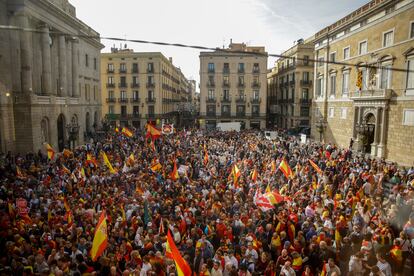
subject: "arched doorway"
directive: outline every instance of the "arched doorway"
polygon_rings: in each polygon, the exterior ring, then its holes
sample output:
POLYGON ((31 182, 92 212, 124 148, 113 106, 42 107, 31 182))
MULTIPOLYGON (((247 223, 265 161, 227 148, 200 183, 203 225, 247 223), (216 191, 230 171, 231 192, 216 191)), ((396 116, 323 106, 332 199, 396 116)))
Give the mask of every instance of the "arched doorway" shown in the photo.
POLYGON ((365 154, 366 153, 371 153, 371 144, 374 142, 375 138, 375 117, 372 113, 368 113, 364 119, 365 122, 367 126, 364 133, 363 145, 365 154))
POLYGON ((61 114, 58 116, 57 123, 57 127, 58 143, 58 147, 60 152, 63 151, 63 150, 65 146, 65 127, 66 123, 65 122, 65 118, 63 114, 61 114))
POLYGON ((87 135, 91 134, 90 133, 90 113, 88 112, 86 113, 85 122, 85 127, 87 135))

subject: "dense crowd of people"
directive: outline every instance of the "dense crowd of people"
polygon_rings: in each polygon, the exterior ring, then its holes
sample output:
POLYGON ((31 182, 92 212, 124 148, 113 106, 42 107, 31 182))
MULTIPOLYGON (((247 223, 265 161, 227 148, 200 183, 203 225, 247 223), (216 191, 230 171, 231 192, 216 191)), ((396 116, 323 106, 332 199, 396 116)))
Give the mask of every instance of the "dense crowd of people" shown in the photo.
POLYGON ((414 209, 414 168, 400 168, 396 164, 357 156, 349 149, 342 149, 330 144, 311 142, 302 145, 298 139, 281 133, 275 140, 267 140, 258 132, 251 131, 231 132, 205 132, 191 130, 160 137, 152 145, 139 130, 131 137, 112 131, 103 139, 58 154, 50 161, 43 152, 21 155, 4 154, 0 159, 0 246, 0 275, 176 275, 176 268, 173 261, 166 256, 166 233, 170 231, 179 250, 195 275, 357 275, 413 275, 414 209), (96 262, 91 260, 90 251, 97 222, 103 209, 107 215, 108 247, 96 262), (284 199, 266 212, 256 205, 255 196, 270 191, 277 191, 284 199), (288 178, 277 168, 284 159, 292 169, 294 177, 288 178), (105 152, 116 172, 111 172, 101 159, 101 151, 105 152), (235 163, 241 172, 236 182, 231 175, 235 163), (178 180, 170 177, 175 163, 179 174, 178 180), (313 161, 320 169, 319 174, 309 161, 313 161), (251 179, 254 169, 258 172, 257 179, 251 179))

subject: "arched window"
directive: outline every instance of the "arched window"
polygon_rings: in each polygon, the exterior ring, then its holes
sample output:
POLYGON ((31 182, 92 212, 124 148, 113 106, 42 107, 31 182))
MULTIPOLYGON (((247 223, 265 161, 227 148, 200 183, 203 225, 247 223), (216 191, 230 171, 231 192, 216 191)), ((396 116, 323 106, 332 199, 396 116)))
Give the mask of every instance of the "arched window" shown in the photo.
POLYGON ((46 142, 47 143, 49 143, 49 121, 47 117, 44 117, 41 121, 41 142, 42 144, 46 142))

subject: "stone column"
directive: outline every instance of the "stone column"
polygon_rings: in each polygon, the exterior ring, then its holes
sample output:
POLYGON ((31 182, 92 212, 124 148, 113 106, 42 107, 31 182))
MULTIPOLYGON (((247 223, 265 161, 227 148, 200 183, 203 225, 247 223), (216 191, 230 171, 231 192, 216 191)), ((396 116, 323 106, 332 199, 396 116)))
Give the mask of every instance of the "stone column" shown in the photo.
POLYGON ((67 62, 67 78, 66 92, 66 96, 70 97, 73 96, 73 92, 72 71, 72 63, 73 61, 71 57, 72 53, 72 42, 70 39, 67 44, 66 52, 67 62))
POLYGON ((65 36, 61 34, 58 38, 59 48, 59 85, 58 89, 59 93, 59 96, 64 97, 67 95, 66 86, 66 78, 67 80, 66 71, 66 43, 65 36))
POLYGON ((77 39, 75 39, 71 41, 72 45, 72 56, 71 54, 72 62, 72 96, 75 97, 79 97, 78 84, 79 77, 78 74, 78 43, 79 43, 77 39))
POLYGON ((376 156, 377 154, 378 136, 379 132, 378 130, 380 125, 380 109, 378 106, 376 109, 376 119, 374 133, 374 140, 372 144, 371 145, 371 154, 372 156, 376 156))
POLYGON ((358 133, 356 131, 356 124, 359 123, 358 117, 359 115, 359 108, 358 106, 354 106, 354 118, 352 132, 352 137, 357 141, 358 139, 358 133))
MULTIPOLYGON (((30 32, 24 31, 20 31, 20 48, 21 70, 21 83, 22 93, 29 94, 33 93, 33 86, 32 88, 33 82, 32 78, 33 58, 33 54, 32 35, 30 32)), ((16 20, 19 27, 29 28, 29 21, 27 15, 23 13, 16 14, 16 20)))
POLYGON ((42 86, 43 90, 42 92, 47 95, 56 95, 56 91, 52 91, 51 74, 51 53, 50 46, 49 25, 45 24, 41 26, 41 32, 42 30, 41 36, 42 58, 42 86))
POLYGON ((387 111, 387 107, 383 107, 382 110, 381 117, 381 125, 380 142, 378 146, 377 155, 377 156, 381 158, 385 157, 385 146, 387 130, 387 117, 386 115, 387 111))

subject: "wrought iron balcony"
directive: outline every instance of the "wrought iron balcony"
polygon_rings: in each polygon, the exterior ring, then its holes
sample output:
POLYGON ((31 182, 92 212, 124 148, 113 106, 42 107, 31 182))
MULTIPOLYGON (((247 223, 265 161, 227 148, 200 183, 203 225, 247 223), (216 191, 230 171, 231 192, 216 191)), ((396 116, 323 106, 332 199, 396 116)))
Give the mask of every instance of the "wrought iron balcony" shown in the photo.
POLYGON ((231 97, 222 97, 221 102, 224 103, 231 103, 231 97))
POLYGON ((250 99, 250 102, 253 104, 260 104, 261 102, 261 98, 254 98, 254 97, 250 99))
POLYGON ((312 84, 312 80, 301 80, 300 83, 300 85, 305 86, 311 86, 312 84))
POLYGON ((208 69, 208 73, 211 73, 209 74, 213 73, 214 74, 215 73, 215 69, 208 69))
POLYGON ((236 99, 236 103, 245 103, 246 101, 247 100, 243 97, 237 97, 236 99))
POLYGON ((130 102, 135 103, 140 103, 140 99, 138 97, 136 98, 130 98, 130 102))
POLYGON ((131 73, 136 74, 140 73, 139 72, 138 68, 132 68, 131 73))
POLYGON ((294 80, 290 80, 289 83, 291 85, 295 85, 296 81, 294 80))
POLYGON ((113 83, 107 83, 106 86, 108 88, 115 88, 115 84, 113 83))
POLYGON ((301 100, 300 98, 300 103, 303 105, 310 105, 311 103, 311 99, 306 99, 302 98, 301 100))
POLYGON ((260 88, 261 84, 260 86, 260 82, 253 82, 252 84, 252 88, 260 88))
POLYGON ((260 73, 260 69, 258 68, 253 68, 252 73, 255 74, 259 74, 260 73))
POLYGON ((221 113, 221 117, 222 116, 230 117, 231 116, 231 112, 229 111, 222 111, 221 113))
POLYGON ((244 88, 245 87, 245 83, 240 83, 239 81, 238 86, 238 88, 244 88))
POLYGON ((222 84, 223 88, 229 88, 230 86, 230 82, 223 81, 223 86, 222 84))
POLYGON ((138 113, 133 113, 132 116, 132 118, 140 118, 140 114, 138 113))
POLYGON ((155 83, 153 82, 151 83, 146 83, 146 87, 149 88, 154 88, 155 87, 155 83))
POLYGON ((223 74, 229 74, 230 73, 230 69, 228 68, 223 68, 223 74))
POLYGON ((116 101, 116 99, 114 98, 106 98, 106 102, 109 103, 115 103, 116 101))
POLYGON ((216 97, 206 97, 206 102, 209 103, 215 103, 216 101, 216 97))
POLYGON ((107 73, 109 74, 113 74, 114 73, 114 69, 113 68, 111 69, 107 69, 107 73))
POLYGON ((147 73, 153 74, 154 73, 154 69, 148 69, 147 67, 147 73))
POLYGON ((238 68, 238 73, 243 74, 245 73, 245 69, 243 68, 238 68))
POLYGON ((392 90, 390 89, 371 89, 373 90, 369 90, 355 91, 351 92, 350 97, 353 100, 389 100, 392 96, 392 90))
POLYGON ((245 117, 246 116, 246 112, 244 111, 242 112, 236 112, 236 117, 245 117))
POLYGON ((215 82, 212 82, 208 81, 207 83, 207 87, 215 87, 215 82))
POLYGON ((127 74, 127 69, 125 68, 121 69, 119 69, 119 73, 125 74, 126 72, 127 74))
POLYGON ((127 103, 128 102, 128 98, 118 98, 118 102, 121 103, 127 103))
POLYGON ((127 88, 128 87, 127 83, 119 83, 118 86, 120 88, 127 88))
POLYGON ((152 98, 146 98, 146 103, 155 103, 156 102, 156 98, 150 97, 152 98))
POLYGON ((131 88, 139 88, 140 86, 140 84, 138 83, 131 83, 131 88))

